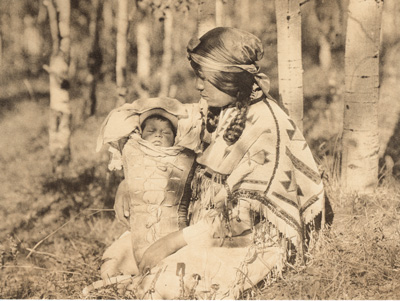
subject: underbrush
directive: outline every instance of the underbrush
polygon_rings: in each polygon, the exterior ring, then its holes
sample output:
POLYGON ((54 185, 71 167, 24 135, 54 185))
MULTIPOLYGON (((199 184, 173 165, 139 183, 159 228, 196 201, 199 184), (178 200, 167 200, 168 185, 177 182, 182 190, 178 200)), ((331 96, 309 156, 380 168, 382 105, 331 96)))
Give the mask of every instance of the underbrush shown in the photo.
POLYGON ((89 283, 99 280, 99 271, 101 256, 105 249, 123 229, 114 219, 112 211, 96 210, 83 210, 78 217, 72 218, 63 228, 49 229, 49 234, 45 236, 40 245, 31 246, 29 241, 19 241, 9 238, 8 245, 3 248, 4 263, 0 278, 3 285, 0 288, 0 296, 4 299, 68 299, 82 299, 82 290, 89 283), (11 251, 13 246, 12 239, 16 245, 17 250, 14 255, 11 251))
POLYGON ((331 199, 335 217, 332 225, 320 233, 313 233, 308 251, 306 255, 306 265, 301 267, 288 267, 283 279, 279 280, 271 286, 264 288, 262 296, 257 297, 264 299, 360 299, 397 299, 400 295, 400 235, 400 184, 391 180, 381 184, 374 195, 366 196, 339 194, 336 199, 331 199))
POLYGON ((51 173, 49 161, 47 123, 47 108, 40 102, 17 100, 9 111, 4 113, 0 122, 3 137, 0 141, 0 183, 0 261, 1 265, 0 276, 0 299, 62 299, 69 298, 78 299, 84 286, 99 279, 98 267, 101 256, 107 246, 122 233, 123 229, 114 219, 111 198, 115 191, 119 178, 115 177, 114 183, 108 179, 107 166, 108 155, 106 151, 95 154, 95 145, 99 127, 103 118, 91 117, 74 129, 71 140, 72 156, 70 171, 61 178, 55 178, 51 173))

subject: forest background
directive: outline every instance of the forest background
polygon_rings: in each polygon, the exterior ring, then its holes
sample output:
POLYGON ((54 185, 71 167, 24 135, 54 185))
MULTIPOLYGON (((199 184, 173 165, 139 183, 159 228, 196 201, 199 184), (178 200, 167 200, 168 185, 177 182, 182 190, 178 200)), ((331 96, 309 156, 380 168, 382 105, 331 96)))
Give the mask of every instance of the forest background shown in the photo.
MULTIPOLYGON (((0 253, 1 259, 0 284, 0 298, 81 299, 83 287, 99 279, 100 258, 106 247, 125 230, 114 218, 113 197, 122 174, 110 174, 107 170, 109 156, 106 150, 95 154, 95 145, 100 125, 108 112, 120 103, 116 81, 116 55, 118 12, 118 1, 102 0, 97 27, 93 27, 95 1, 71 0, 71 21, 70 32, 71 46, 68 78, 72 117, 71 160, 67 171, 60 176, 54 176, 50 159, 48 125, 49 113, 49 75, 43 66, 48 64, 53 46, 46 7, 39 1, 17 0, 1 0, 0 5, 0 169, 0 253), (92 52, 94 33, 98 34, 100 55, 92 52), (94 80, 96 84, 96 105, 90 95, 94 80)), ((288 266, 283 279, 269 280, 247 292, 244 298, 281 299, 398 299, 400 295, 400 188, 398 181, 400 174, 399 124, 400 33, 399 29, 400 3, 395 0, 386 0, 383 11, 380 53, 380 90, 379 111, 380 141, 380 182, 373 195, 350 194, 342 190, 339 179, 340 143, 343 122, 344 62, 348 0, 304 0, 301 5, 302 23, 302 47, 304 95, 304 134, 325 176, 326 187, 335 215, 333 226, 321 233, 308 249, 306 266, 288 266)), ((193 73, 186 57, 186 44, 197 31, 197 1, 170 1, 168 20, 172 20, 172 65, 168 68, 167 93, 162 85, 166 75, 163 63, 167 1, 128 1, 127 98, 131 100, 147 95, 154 97, 164 92, 184 102, 198 101, 193 73), (138 53, 147 54, 138 61, 138 53)), ((260 63, 261 68, 271 79, 271 95, 278 99, 277 33, 274 1, 260 0, 220 0, 221 9, 217 23, 247 30, 261 38, 266 53, 260 63)), ((124 298, 120 291, 110 289, 92 293, 89 298, 124 298)))

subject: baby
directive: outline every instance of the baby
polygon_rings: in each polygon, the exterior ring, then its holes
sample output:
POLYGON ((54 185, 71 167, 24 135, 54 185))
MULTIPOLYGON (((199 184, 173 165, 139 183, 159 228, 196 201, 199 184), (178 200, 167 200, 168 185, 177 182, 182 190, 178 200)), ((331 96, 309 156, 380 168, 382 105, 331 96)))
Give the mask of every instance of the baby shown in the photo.
POLYGON ((156 146, 166 147, 170 147, 174 145, 175 135, 176 137, 176 131, 171 122, 166 118, 161 115, 156 114, 150 116, 144 120, 141 126, 142 130, 142 139, 150 142, 156 146))
POLYGON ((119 144, 122 149, 122 164, 124 171, 125 179, 120 185, 117 192, 116 198, 124 198, 129 201, 130 206, 129 219, 130 232, 125 233, 107 249, 103 256, 104 263, 101 268, 101 273, 103 280, 118 274, 137 274, 137 265, 148 246, 163 236, 187 226, 187 211, 190 194, 190 173, 194 160, 194 153, 186 148, 174 145, 178 121, 177 117, 163 109, 163 101, 158 101, 158 107, 147 110, 139 115, 139 123, 141 131, 137 128, 126 138, 120 139, 119 144))

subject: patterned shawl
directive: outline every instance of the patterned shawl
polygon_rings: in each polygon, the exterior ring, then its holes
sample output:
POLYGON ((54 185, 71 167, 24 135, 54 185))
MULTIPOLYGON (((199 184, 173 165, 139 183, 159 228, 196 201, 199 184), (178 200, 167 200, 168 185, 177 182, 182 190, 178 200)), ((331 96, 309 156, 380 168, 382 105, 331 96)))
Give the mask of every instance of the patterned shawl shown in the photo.
POLYGON ((324 192, 321 178, 311 152, 303 136, 294 123, 275 102, 266 100, 251 105, 249 109, 246 127, 242 135, 236 143, 228 146, 223 138, 223 133, 236 113, 234 108, 225 109, 221 114, 218 128, 213 134, 212 141, 206 150, 197 156, 197 162, 218 174, 228 176, 226 181, 232 192, 234 198, 244 198, 257 205, 256 209, 282 233, 296 244, 303 233, 304 225, 308 223, 323 210, 324 192))

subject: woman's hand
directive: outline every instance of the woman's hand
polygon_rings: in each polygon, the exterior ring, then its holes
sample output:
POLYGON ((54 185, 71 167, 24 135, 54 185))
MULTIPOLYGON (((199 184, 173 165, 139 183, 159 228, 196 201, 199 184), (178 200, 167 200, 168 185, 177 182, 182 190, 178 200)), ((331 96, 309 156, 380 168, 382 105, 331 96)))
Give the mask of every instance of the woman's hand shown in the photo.
POLYGON ((180 230, 169 234, 153 243, 145 252, 139 264, 139 274, 145 274, 149 271, 155 266, 162 260, 170 255, 174 253, 186 245, 186 241, 184 239, 182 230, 180 230))
POLYGON ((129 228, 130 228, 129 220, 130 210, 130 198, 129 193, 128 186, 125 180, 123 180, 120 184, 117 190, 115 199, 114 208, 116 215, 117 219, 122 223, 129 228))
POLYGON ((225 187, 222 187, 220 191, 216 194, 213 200, 214 208, 220 212, 225 208, 226 201, 228 196, 228 192, 225 187))

